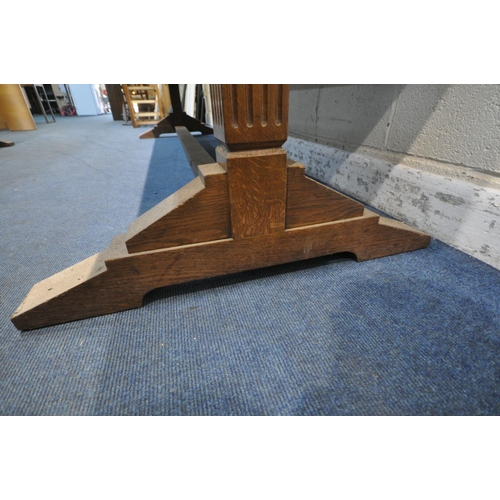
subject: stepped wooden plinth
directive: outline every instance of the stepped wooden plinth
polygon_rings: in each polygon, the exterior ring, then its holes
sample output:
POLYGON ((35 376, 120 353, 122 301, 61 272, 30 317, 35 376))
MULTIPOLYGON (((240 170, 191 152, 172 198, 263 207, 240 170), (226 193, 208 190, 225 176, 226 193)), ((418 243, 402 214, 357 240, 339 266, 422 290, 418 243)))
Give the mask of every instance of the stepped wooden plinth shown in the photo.
POLYGON ((27 330, 116 312, 141 306, 144 295, 155 288, 343 252, 351 252, 359 262, 427 247, 430 237, 406 225, 377 215, 367 210, 359 203, 307 177, 303 165, 289 160, 280 146, 286 137, 288 88, 283 85, 218 85, 211 88, 216 100, 214 109, 216 137, 222 142, 217 148, 217 162, 198 165, 196 159, 207 159, 186 129, 179 129, 191 164, 198 175, 188 184, 134 221, 126 234, 115 237, 109 248, 35 285, 11 319, 18 329, 27 330), (252 143, 258 148, 248 148, 245 129, 253 128, 252 143), (261 135, 254 130, 269 127, 261 135))

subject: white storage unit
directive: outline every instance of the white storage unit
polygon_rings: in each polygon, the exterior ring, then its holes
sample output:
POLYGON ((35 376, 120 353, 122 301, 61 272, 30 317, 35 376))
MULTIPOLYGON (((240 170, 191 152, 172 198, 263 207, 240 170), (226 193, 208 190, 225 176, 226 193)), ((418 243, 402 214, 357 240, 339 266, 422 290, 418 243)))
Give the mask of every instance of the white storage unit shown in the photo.
POLYGON ((80 116, 99 115, 105 113, 105 104, 102 97, 99 84, 69 84, 70 90, 77 113, 80 116))

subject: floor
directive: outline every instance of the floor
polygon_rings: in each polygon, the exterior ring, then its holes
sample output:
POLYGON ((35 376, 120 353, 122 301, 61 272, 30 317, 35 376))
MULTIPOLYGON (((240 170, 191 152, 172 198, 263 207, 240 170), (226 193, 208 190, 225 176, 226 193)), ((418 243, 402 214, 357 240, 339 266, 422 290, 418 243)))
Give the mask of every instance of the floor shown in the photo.
MULTIPOLYGON (((145 297, 143 308, 27 332, 18 332, 9 318, 35 283, 106 248, 114 235, 125 232, 131 221, 192 179, 192 173, 177 137, 143 140, 138 138, 145 128, 135 129, 106 115, 94 117, 58 117, 53 125, 37 118, 38 130, 29 132, 0 131, 0 140, 15 141, 15 147, 0 148, 0 253, 0 415, 499 415, 500 409, 500 272, 434 239, 427 249, 361 263, 340 255, 155 290, 145 297)), ((206 148, 214 147, 214 138, 203 138, 206 148)))

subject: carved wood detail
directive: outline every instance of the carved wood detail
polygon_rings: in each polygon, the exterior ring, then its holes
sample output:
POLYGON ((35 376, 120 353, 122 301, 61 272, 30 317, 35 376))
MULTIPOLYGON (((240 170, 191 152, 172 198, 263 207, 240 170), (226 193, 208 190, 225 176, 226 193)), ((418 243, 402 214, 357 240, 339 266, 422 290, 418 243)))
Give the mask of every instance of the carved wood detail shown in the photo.
POLYGON ((285 151, 280 147, 286 139, 288 114, 288 85, 212 85, 215 135, 222 144, 216 149, 217 163, 199 164, 209 159, 203 149, 183 127, 175 127, 197 178, 133 222, 126 234, 115 237, 109 248, 35 285, 12 317, 15 327, 25 330, 111 313, 140 306, 144 295, 154 288, 342 252, 351 252, 360 261, 423 248, 429 245, 430 237, 399 222, 381 217, 367 210, 359 203, 305 176, 304 166, 294 162, 287 162, 285 151))
POLYGON ((231 151, 279 147, 286 141, 288 134, 288 118, 289 86, 282 84, 247 84, 243 85, 227 84, 210 85, 213 98, 214 136, 231 151))

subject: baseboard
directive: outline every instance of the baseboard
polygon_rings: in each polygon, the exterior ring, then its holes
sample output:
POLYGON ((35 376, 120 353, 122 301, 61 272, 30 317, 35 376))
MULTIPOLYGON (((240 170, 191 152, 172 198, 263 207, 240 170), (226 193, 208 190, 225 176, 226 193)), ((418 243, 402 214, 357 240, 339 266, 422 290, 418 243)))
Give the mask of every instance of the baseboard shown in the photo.
POLYGON ((291 158, 305 165, 308 175, 390 215, 500 270, 500 179, 458 166, 443 165, 423 159, 406 159, 394 154, 363 150, 348 152, 329 145, 322 144, 291 136, 284 146, 291 158))

